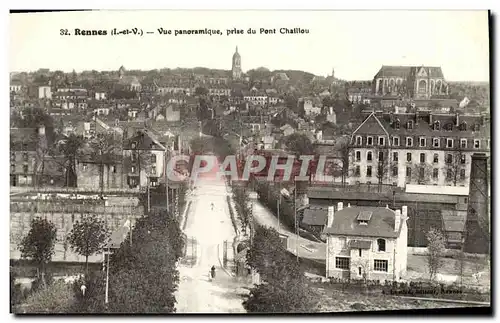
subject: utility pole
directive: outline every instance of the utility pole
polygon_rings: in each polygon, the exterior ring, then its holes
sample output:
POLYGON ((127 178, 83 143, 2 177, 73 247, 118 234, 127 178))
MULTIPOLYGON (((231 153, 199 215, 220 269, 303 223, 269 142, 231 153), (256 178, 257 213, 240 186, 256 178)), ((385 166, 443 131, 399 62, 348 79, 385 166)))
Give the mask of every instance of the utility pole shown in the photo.
POLYGON ((295 178, 294 180, 294 185, 295 183, 294 192, 294 212, 296 240, 296 246, 297 258, 297 262, 299 262, 299 233, 297 219, 297 183, 295 178))
POLYGON ((278 228, 278 233, 280 233, 280 215, 281 197, 281 180, 279 183, 278 199, 277 202, 277 210, 278 228))
POLYGON ((109 302, 109 267, 110 249, 108 245, 108 250, 106 262, 107 263, 106 268, 106 281, 105 298, 105 304, 107 305, 109 302))
POLYGON ((148 175, 148 179, 147 194, 147 204, 148 214, 150 211, 150 178, 148 175))

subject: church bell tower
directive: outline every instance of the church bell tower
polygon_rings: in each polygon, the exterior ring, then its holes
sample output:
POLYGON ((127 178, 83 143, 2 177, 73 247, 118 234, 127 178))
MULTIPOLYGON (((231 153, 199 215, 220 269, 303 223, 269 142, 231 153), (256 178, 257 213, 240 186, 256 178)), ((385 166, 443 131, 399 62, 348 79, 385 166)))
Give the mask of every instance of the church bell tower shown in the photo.
POLYGON ((233 80, 237 80, 241 78, 242 74, 241 63, 241 57, 239 53, 238 52, 238 48, 236 45, 236 50, 234 54, 233 53, 232 64, 232 76, 233 80))

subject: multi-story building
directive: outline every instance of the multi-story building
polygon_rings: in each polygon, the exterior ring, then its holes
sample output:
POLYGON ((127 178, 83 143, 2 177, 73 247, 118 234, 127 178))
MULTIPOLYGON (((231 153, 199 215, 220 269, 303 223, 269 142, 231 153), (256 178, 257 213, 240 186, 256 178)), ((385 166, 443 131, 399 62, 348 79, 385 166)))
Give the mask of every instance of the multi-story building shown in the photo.
POLYGON ((463 186, 468 187, 468 179, 470 172, 471 157, 473 153, 489 151, 490 142, 489 137, 489 126, 484 115, 450 114, 443 114, 427 111, 418 111, 410 113, 393 113, 371 112, 366 118, 353 132, 350 141, 350 183, 387 184, 403 187, 407 184, 420 184, 446 186, 463 186))
POLYGON ((144 129, 139 131, 133 136, 125 140, 123 148, 123 168, 127 185, 131 188, 153 186, 159 185, 160 179, 163 175, 166 158, 167 148, 165 142, 160 142, 156 136, 150 131, 144 129))
POLYGON ((38 129, 34 128, 10 128, 10 135, 11 139, 10 146, 10 186, 30 186, 36 184, 37 178, 41 171, 43 157, 40 151, 46 143, 45 130, 44 126, 38 129))
POLYGON ((335 211, 333 206, 328 207, 328 215, 327 224, 323 232, 327 238, 326 261, 326 269, 327 277, 332 277, 346 279, 392 281, 398 281, 406 275, 407 263, 407 237, 408 233, 407 220, 407 207, 403 206, 401 210, 393 210, 386 207, 356 207, 348 205, 345 209, 340 201, 335 211))

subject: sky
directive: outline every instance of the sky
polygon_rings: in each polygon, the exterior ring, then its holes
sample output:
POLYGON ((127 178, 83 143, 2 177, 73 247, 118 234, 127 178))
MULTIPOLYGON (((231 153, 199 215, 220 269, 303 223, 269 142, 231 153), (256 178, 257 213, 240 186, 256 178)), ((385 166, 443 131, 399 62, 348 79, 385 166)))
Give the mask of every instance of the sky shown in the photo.
POLYGON ((102 70, 117 70, 122 64, 127 70, 138 69, 145 70, 182 67, 186 68, 203 67, 229 70, 236 45, 241 56, 243 71, 264 66, 270 70, 283 69, 303 70, 318 75, 329 76, 335 68, 335 77, 347 80, 371 80, 382 65, 441 66, 446 79, 450 81, 474 81, 483 82, 489 80, 489 35, 487 11, 259 11, 203 11, 136 10, 128 11, 61 12, 26 14, 10 14, 9 67, 10 72, 33 71, 42 68, 67 71, 102 70), (144 34, 159 28, 174 30, 179 29, 220 29, 223 35, 172 35, 144 34), (110 36, 112 28, 123 29, 139 28, 143 30, 143 36, 128 35, 110 36), (84 29, 107 30, 107 36, 75 36, 75 28, 84 29), (308 28, 309 34, 279 34, 279 28, 308 28), (227 35, 227 29, 242 29, 245 34, 227 35), (277 34, 260 34, 260 28, 276 29, 277 34), (71 35, 60 35, 61 29, 67 29, 71 35), (246 34, 249 28, 256 29, 256 34, 246 34))

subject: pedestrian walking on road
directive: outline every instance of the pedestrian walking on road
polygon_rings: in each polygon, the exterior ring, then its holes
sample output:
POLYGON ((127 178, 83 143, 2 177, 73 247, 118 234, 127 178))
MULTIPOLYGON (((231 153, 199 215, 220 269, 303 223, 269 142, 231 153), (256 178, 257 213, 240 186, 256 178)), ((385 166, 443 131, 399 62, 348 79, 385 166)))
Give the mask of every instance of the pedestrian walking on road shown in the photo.
POLYGON ((215 266, 212 266, 211 271, 211 278, 214 279, 216 274, 215 271, 215 266))

